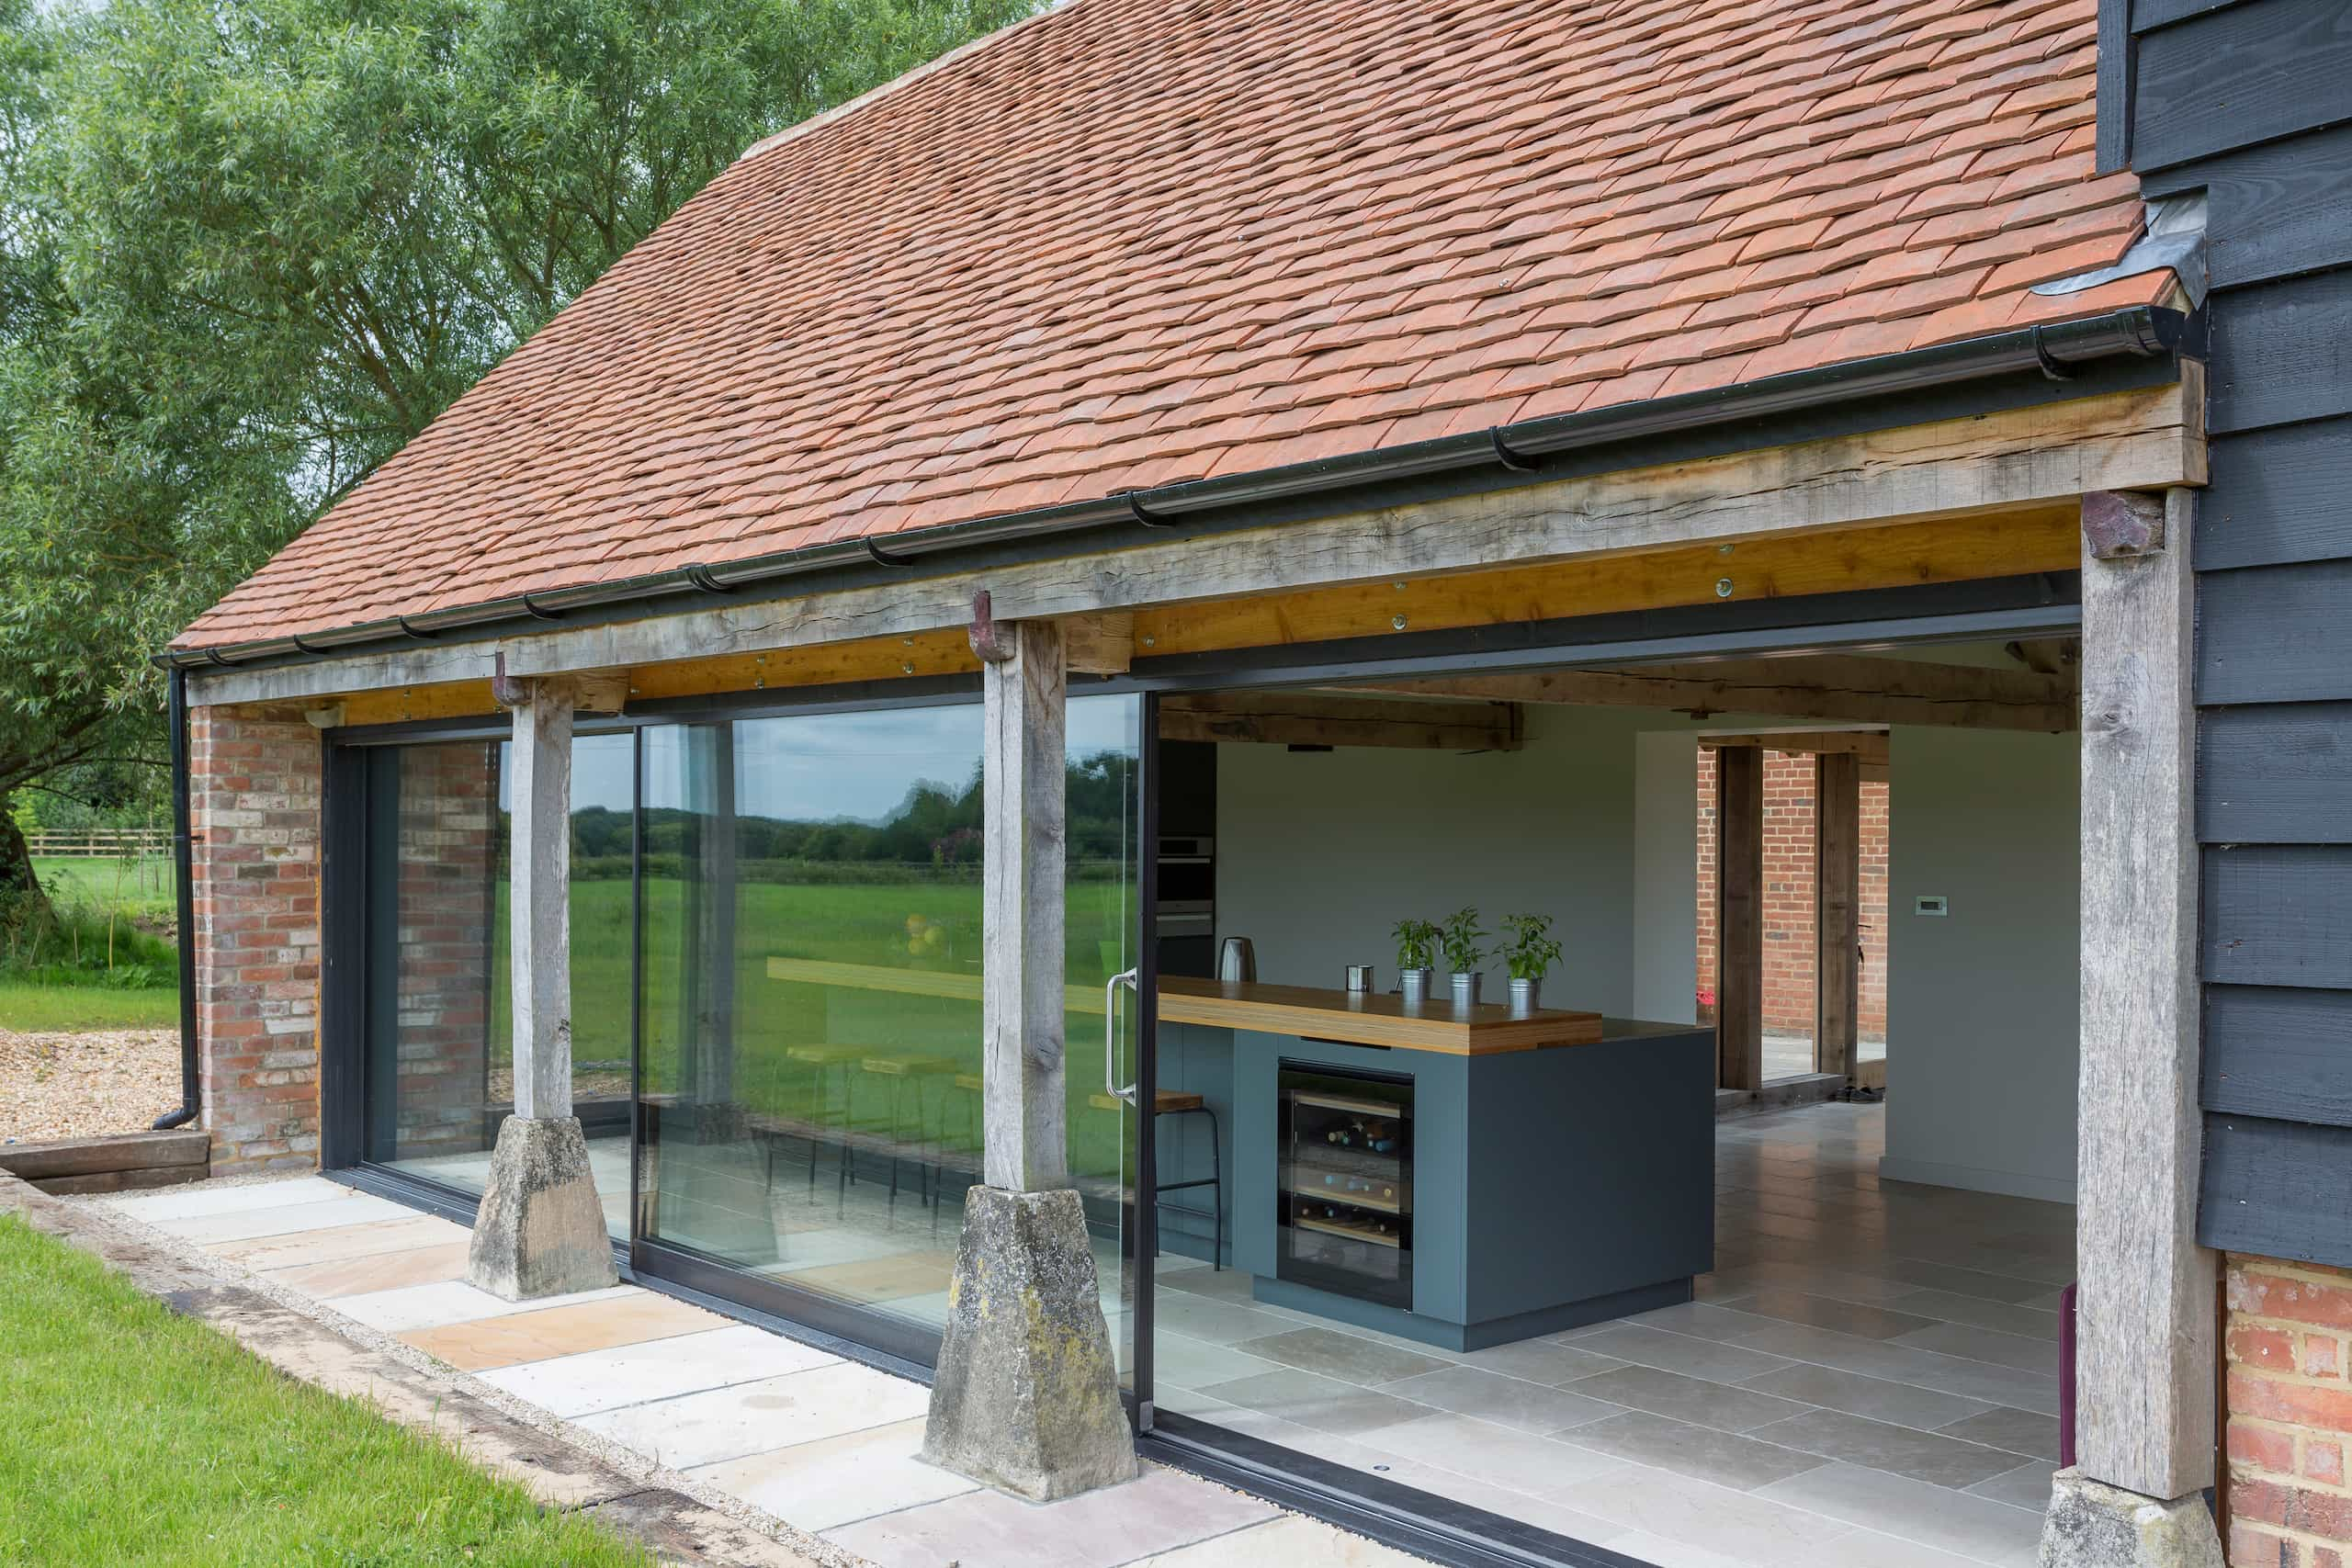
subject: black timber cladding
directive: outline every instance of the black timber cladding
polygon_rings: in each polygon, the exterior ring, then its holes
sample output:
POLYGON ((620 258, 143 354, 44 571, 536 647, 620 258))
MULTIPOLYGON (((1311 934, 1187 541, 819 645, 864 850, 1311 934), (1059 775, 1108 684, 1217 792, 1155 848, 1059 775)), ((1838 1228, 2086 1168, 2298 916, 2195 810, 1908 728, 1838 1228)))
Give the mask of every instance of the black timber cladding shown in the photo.
POLYGON ((2199 189, 2207 195, 2211 487, 2200 496, 2194 548, 2199 579, 2197 658, 2205 1146, 2199 1235, 2207 1245, 2293 1260, 2352 1267, 2352 6, 2342 0, 2101 0, 2100 144, 2103 165, 2130 162, 2150 197, 2199 189))

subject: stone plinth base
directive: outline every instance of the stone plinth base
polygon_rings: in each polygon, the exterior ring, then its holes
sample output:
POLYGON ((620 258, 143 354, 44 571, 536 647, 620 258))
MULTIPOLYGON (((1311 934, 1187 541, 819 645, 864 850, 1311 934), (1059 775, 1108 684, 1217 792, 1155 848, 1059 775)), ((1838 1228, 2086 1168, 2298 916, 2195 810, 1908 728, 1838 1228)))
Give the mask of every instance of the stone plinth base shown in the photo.
POLYGON ((1133 1434, 1120 1401, 1115 1363, 1097 1291, 1097 1276, 1079 1195, 1071 1190, 1022 1194, 977 1186, 969 1190, 923 1447, 925 1460, 992 1487, 1035 1501, 1053 1500, 1129 1479, 1136 1473, 1133 1434))
POLYGON ((604 1213, 594 1187, 582 1130, 576 1117, 528 1119, 510 1115, 501 1125, 469 1249, 468 1281, 505 1300, 525 1300, 608 1287, 618 1283, 604 1213))
POLYGON ((2227 1568, 2212 1515, 2200 1494, 2167 1502, 2090 1480, 2075 1468, 2057 1472, 2044 1526, 2040 1559, 2042 1568, 2227 1568))

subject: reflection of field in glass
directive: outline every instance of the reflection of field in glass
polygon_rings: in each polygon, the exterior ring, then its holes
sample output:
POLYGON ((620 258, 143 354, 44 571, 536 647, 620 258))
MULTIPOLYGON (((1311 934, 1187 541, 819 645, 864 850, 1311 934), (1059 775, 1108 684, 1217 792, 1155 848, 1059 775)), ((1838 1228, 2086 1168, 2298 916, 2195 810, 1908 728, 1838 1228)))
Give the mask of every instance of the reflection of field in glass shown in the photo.
MULTIPOLYGON (((887 882, 793 885, 748 879, 739 884, 735 939, 735 1100, 752 1111, 795 1121, 839 1122, 842 1071, 820 1075, 785 1055, 791 1045, 856 1045, 876 1054, 950 1057, 953 1069, 932 1075, 904 1100, 905 1136, 944 1148, 952 1165, 977 1166, 978 1096, 954 1087, 955 1075, 980 1073, 980 1010, 977 1001, 776 980, 767 971, 773 956, 978 979, 981 972, 981 888, 974 869, 887 866, 887 882)), ((628 1061, 631 975, 630 882, 622 878, 574 881, 571 914, 572 1053, 583 1078, 594 1064, 628 1061)), ((680 1045, 686 1033, 682 921, 689 889, 681 879, 648 877, 645 882, 643 1083, 649 1096, 680 1092, 680 1045)), ((1066 892, 1067 984, 1098 998, 1108 977, 1132 963, 1133 886, 1107 866, 1075 869, 1066 892)), ((1092 1010, 1067 1015, 1069 1133, 1073 1172, 1083 1178, 1111 1179, 1121 1169, 1122 1118, 1090 1103, 1101 1091, 1102 1013, 1092 1010)), ((507 994, 507 887, 500 884, 492 1065, 512 1062, 507 994)), ((876 1078, 858 1084, 859 1122, 878 1123, 889 1110, 890 1089, 876 1078)), ((1123 1066, 1132 1067, 1133 1004, 1123 1010, 1123 1066)))

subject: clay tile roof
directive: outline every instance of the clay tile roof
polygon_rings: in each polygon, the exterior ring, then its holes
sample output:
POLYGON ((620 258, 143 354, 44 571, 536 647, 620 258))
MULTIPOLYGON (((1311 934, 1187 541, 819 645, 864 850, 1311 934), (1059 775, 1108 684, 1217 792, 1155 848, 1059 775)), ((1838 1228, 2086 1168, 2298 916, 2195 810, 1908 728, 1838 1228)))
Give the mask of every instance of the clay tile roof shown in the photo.
POLYGON ((2118 261, 2143 224, 2134 179, 2093 174, 2094 0, 1075 0, 820 120, 752 149, 319 522, 183 634, 181 646, 218 645, 362 623, 1292 463, 2164 300, 2171 275, 2152 273, 2065 298, 2031 296, 2030 285, 2118 261))

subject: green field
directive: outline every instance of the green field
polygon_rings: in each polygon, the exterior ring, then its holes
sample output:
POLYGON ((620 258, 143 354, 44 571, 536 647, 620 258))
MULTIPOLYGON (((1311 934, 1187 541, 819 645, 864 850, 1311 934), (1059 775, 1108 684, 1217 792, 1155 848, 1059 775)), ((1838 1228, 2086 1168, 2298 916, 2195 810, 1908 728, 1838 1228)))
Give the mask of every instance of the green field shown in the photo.
MULTIPOLYGON (((908 1134, 972 1155, 978 1106, 952 1077, 981 1071, 980 1009, 978 1001, 775 980, 767 974, 770 957, 816 960, 977 980, 981 969, 981 887, 976 877, 948 874, 906 878, 896 866, 888 883, 741 881, 733 905, 733 1099, 756 1111, 798 1120, 838 1122, 843 1074, 837 1069, 822 1077, 786 1055, 791 1045, 857 1045, 874 1054, 948 1058, 953 1067, 929 1076, 919 1099, 907 1099, 908 1134)), ((687 1043, 716 1037, 716 1024, 695 1027, 713 1000, 689 980, 686 884, 676 878, 645 880, 643 1081, 647 1094, 686 1096, 694 1077, 687 1043)), ((571 922, 574 1063, 627 1063, 631 999, 631 897, 626 879, 573 882, 571 922)), ((1072 879, 1066 897, 1067 983, 1097 998, 1109 976, 1132 963, 1131 881, 1072 879)), ((1123 1118, 1091 1102, 1102 1090, 1101 1011, 1074 1011, 1066 1016, 1071 1164, 1080 1175, 1113 1176, 1123 1168, 1123 1118)), ((492 1064, 509 1062, 505 887, 502 884, 493 944, 492 1064)), ((858 1122, 872 1124, 887 1112, 890 1089, 875 1075, 854 1075, 858 1122)), ((1123 1013, 1123 1062, 1132 1064, 1132 1010, 1123 1013)))
POLYGON ((0 1564, 107 1564, 110 1568, 250 1568, 265 1564, 368 1565, 372 1568, 469 1564, 522 1568, 650 1568, 652 1558, 579 1518, 538 1506, 519 1485, 480 1472, 435 1438, 390 1423, 364 1405, 289 1379, 205 1325, 170 1311, 92 1258, 6 1217, 0 1224, 0 1564))
POLYGON ((42 857, 33 859, 35 873, 53 901, 85 907, 102 913, 111 909, 130 919, 151 922, 168 922, 174 918, 175 881, 172 859, 162 855, 130 860, 97 857, 42 857))

